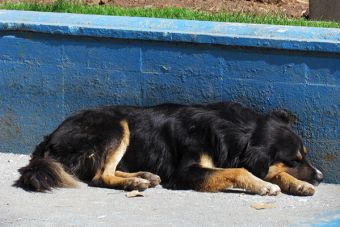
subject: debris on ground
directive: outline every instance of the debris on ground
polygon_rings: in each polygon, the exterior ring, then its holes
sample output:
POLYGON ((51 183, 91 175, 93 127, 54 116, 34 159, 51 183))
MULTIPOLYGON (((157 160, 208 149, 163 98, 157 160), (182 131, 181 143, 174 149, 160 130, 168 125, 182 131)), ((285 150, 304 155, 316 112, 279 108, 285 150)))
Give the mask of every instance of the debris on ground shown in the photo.
POLYGON ((276 208, 275 204, 266 202, 258 202, 260 203, 255 203, 251 204, 251 207, 257 210, 265 209, 269 209, 276 208))
POLYGON ((126 197, 130 198, 135 197, 144 197, 143 193, 142 193, 137 190, 132 190, 134 191, 129 191, 131 192, 126 193, 126 197))

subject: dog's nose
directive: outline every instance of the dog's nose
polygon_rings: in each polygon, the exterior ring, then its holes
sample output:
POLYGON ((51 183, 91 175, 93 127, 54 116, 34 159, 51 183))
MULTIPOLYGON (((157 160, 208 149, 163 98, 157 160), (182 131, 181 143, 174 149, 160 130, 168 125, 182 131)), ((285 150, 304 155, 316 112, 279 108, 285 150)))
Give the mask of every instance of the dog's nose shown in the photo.
POLYGON ((316 171, 316 175, 315 176, 317 181, 320 182, 324 179, 324 176, 321 171, 317 170, 316 171))

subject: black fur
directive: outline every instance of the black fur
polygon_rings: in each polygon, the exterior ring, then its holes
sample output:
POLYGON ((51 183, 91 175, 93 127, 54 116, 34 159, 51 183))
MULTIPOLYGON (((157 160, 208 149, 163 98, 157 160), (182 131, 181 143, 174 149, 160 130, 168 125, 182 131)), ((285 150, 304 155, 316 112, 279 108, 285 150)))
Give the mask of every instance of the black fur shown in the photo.
POLYGON ((46 158, 48 159, 32 159, 29 165, 18 170, 21 176, 17 182, 13 185, 19 186, 28 191, 35 191, 42 192, 50 189, 56 187, 61 187, 66 186, 63 181, 58 171, 62 171, 58 166, 54 160, 46 158))
MULTIPOLYGON (((47 169, 44 162, 36 161, 48 158, 61 163, 66 172, 86 182, 90 182, 106 155, 108 145, 119 143, 122 135, 122 129, 118 126, 120 121, 127 120, 131 134, 129 146, 117 169, 126 172, 148 171, 157 174, 161 177, 163 186, 172 189, 196 189, 206 176, 210 174, 210 170, 199 168, 199 159, 203 153, 208 154, 213 159, 215 166, 220 168, 243 167, 262 179, 267 175, 270 166, 278 162, 282 162, 288 165, 296 161, 296 152, 304 150, 301 138, 294 133, 290 125, 298 119, 284 110, 277 110, 265 115, 260 114, 238 103, 225 102, 206 105, 196 105, 188 106, 173 104, 165 104, 152 107, 106 106, 95 109, 82 111, 68 118, 36 148, 32 155, 32 160, 29 166, 21 169, 21 177, 15 185, 33 190, 48 189, 59 185, 49 179, 54 177, 51 170, 46 171, 49 177, 45 180, 38 177, 40 171, 31 173, 37 169, 47 169)), ((305 180, 312 181, 314 172, 310 169, 305 180)), ((306 166, 307 161, 305 159, 298 164, 306 166)))

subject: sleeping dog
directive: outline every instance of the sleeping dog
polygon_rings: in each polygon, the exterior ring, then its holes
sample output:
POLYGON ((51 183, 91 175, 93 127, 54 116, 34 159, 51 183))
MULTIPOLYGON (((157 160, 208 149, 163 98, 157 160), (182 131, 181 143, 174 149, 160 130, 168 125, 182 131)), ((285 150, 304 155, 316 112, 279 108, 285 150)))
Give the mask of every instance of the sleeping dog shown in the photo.
POLYGON ((37 146, 28 165, 19 170, 21 175, 14 185, 29 191, 43 192, 56 187, 74 187, 78 180, 85 182, 92 186, 126 190, 143 190, 161 183, 163 187, 176 190, 192 190, 208 192, 215 192, 238 188, 260 195, 276 195, 280 192, 296 195, 313 195, 315 191, 314 185, 318 185, 323 180, 323 174, 309 163, 306 157, 307 151, 301 139, 290 127, 298 120, 295 116, 284 110, 274 110, 267 114, 260 114, 238 103, 223 102, 205 105, 192 105, 164 104, 152 107, 108 106, 81 111, 69 117, 37 146))

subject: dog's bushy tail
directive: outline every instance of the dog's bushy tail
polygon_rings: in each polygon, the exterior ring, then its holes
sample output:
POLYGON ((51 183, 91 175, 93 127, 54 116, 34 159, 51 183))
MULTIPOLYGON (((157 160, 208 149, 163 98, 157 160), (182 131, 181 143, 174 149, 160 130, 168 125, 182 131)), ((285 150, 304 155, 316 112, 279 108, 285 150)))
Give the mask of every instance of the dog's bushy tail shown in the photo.
POLYGON ((53 189, 51 188, 64 187, 76 187, 77 180, 70 174, 66 172, 61 164, 54 160, 50 158, 40 157, 33 157, 28 165, 19 169, 19 173, 21 174, 20 178, 14 183, 14 186, 23 188, 24 190, 31 191, 43 192, 53 189))

